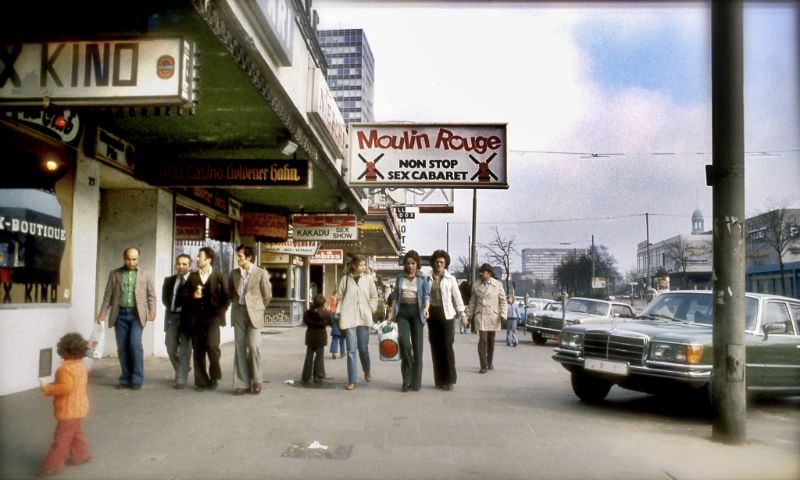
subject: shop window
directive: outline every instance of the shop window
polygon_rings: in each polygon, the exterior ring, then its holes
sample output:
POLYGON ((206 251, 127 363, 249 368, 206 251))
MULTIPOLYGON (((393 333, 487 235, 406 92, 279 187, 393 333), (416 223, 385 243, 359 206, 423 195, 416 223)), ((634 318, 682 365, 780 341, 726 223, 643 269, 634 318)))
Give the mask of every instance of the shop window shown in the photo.
POLYGON ((70 253, 73 197, 72 175, 68 174, 57 181, 52 188, 14 188, 0 189, 0 304, 19 304, 70 303, 72 270, 70 253))

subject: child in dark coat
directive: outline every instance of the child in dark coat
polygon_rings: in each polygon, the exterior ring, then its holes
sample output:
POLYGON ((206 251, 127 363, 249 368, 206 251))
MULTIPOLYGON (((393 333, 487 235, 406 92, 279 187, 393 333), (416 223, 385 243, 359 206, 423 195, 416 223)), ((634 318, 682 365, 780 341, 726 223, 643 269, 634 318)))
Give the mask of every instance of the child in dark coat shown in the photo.
POLYGON ((305 342, 307 349, 302 375, 302 383, 307 386, 311 384, 312 379, 315 384, 320 384, 325 377, 324 358, 324 350, 327 343, 327 339, 326 326, 331 325, 331 314, 325 307, 326 300, 324 295, 318 294, 313 297, 311 308, 304 313, 304 323, 307 327, 305 342))

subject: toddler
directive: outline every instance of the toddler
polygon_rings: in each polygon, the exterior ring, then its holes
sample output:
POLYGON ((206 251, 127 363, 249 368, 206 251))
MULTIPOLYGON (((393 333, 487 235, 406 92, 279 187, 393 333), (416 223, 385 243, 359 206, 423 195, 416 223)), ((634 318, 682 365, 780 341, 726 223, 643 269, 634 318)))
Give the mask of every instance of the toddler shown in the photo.
POLYGON ((61 338, 57 345, 57 353, 63 358, 63 362, 56 372, 54 382, 49 384, 43 379, 39 379, 42 391, 47 396, 53 396, 54 414, 58 422, 55 429, 53 442, 41 469, 41 474, 48 475, 61 473, 68 458, 71 465, 76 465, 88 462, 91 458, 91 452, 82 428, 82 420, 89 412, 89 403, 87 391, 88 374, 81 359, 87 354, 88 342, 79 333, 68 333, 61 338))

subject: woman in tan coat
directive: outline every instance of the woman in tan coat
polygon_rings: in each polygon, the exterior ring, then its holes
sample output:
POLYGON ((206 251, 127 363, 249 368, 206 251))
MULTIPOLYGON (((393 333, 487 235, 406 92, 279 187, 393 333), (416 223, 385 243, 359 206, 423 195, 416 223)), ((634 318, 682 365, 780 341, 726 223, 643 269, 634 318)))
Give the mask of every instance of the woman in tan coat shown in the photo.
POLYGON ((368 349, 369 335, 369 329, 373 323, 373 313, 377 307, 378 296, 374 278, 366 272, 366 260, 362 257, 357 255, 352 258, 349 273, 340 279, 336 295, 337 301, 338 325, 346 339, 348 357, 347 361, 348 379, 347 390, 353 390, 356 386, 358 374, 358 366, 356 360, 357 353, 364 372, 364 378, 368 383, 371 379, 370 362, 368 349))
POLYGON ((473 286, 469 304, 467 308, 467 317, 474 325, 479 334, 478 351, 480 363, 480 373, 485 373, 489 370, 493 370, 493 356, 496 330, 500 330, 502 321, 507 315, 507 306, 506 295, 502 283, 493 278, 493 271, 491 265, 485 263, 479 267, 479 279, 473 286))

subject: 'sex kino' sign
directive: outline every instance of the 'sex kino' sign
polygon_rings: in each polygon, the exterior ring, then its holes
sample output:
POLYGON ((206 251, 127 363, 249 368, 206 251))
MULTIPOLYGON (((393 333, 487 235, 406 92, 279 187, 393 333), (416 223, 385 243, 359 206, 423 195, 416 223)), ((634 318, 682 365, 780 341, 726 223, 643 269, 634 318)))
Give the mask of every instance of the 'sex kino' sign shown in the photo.
POLYGON ((163 39, 138 39, 114 41, 92 41, 0 44, 0 105, 41 106, 46 99, 62 105, 112 106, 116 105, 189 106, 193 100, 194 76, 194 48, 192 43, 179 38, 163 39))
POLYGON ((351 124, 350 129, 349 181, 351 185, 384 186, 388 187, 425 186, 436 188, 508 188, 507 167, 507 125, 501 124, 351 124))

